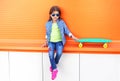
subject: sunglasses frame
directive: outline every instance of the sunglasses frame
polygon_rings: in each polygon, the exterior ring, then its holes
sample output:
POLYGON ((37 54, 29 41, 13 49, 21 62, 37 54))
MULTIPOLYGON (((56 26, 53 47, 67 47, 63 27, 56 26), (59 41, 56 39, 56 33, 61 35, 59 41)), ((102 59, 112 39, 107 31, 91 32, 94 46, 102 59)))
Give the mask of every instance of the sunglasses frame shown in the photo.
POLYGON ((61 15, 59 14, 51 14, 52 17, 56 17, 54 16, 58 17, 61 15))

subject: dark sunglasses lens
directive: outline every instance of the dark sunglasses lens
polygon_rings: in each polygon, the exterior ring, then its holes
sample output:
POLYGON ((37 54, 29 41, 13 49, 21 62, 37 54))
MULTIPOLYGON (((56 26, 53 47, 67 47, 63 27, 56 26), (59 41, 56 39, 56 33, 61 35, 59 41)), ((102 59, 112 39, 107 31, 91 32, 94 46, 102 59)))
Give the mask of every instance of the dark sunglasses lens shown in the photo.
POLYGON ((59 17, 59 14, 56 14, 57 17, 59 17))
POLYGON ((52 16, 55 16, 55 14, 52 14, 52 16))

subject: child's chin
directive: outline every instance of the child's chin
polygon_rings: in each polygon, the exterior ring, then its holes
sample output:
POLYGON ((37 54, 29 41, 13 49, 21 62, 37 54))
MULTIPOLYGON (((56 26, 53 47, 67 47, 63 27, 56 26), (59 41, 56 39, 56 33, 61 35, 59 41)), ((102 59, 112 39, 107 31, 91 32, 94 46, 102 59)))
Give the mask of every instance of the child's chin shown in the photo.
POLYGON ((53 19, 56 21, 57 19, 58 18, 53 19))

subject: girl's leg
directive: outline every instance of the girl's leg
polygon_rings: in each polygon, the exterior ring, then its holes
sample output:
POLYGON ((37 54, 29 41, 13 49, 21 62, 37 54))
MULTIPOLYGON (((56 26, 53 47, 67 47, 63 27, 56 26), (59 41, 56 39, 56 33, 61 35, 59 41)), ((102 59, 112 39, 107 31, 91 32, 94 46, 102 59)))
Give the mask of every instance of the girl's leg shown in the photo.
POLYGON ((63 43, 62 42, 58 42, 57 44, 56 42, 56 55, 55 60, 56 64, 58 64, 63 51, 63 43))
POLYGON ((50 62, 52 69, 52 70, 57 68, 56 65, 56 63, 54 57, 55 47, 55 43, 49 42, 48 46, 49 50, 49 56, 50 62))

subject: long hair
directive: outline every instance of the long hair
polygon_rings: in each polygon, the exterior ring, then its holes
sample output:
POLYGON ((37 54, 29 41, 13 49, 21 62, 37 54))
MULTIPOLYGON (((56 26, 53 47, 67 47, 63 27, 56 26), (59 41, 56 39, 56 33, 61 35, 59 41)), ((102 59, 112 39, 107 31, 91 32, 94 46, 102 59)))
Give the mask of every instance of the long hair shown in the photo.
POLYGON ((52 19, 50 15, 55 11, 58 11, 60 16, 59 17, 58 19, 60 20, 61 18, 61 11, 59 7, 57 6, 52 6, 49 12, 49 20, 47 21, 51 21, 52 19))

